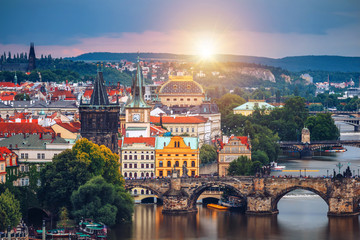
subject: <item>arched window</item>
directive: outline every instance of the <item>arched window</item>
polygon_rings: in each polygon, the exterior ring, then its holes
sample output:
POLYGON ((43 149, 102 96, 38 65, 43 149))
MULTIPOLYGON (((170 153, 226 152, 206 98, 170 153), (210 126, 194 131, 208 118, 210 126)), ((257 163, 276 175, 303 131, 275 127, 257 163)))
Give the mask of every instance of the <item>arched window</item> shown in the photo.
POLYGON ((137 189, 134 189, 134 193, 133 191, 134 195, 137 195, 137 189))
POLYGON ((159 163, 159 167, 163 167, 163 162, 161 160, 159 163))
POLYGON ((146 190, 146 194, 148 195, 149 194, 149 190, 146 190))
POLYGON ((144 173, 142 171, 141 176, 142 177, 144 177, 144 173))
POLYGON ((171 161, 168 161, 167 163, 167 167, 171 167, 171 161))
POLYGON ((146 176, 147 177, 149 177, 149 173, 147 171, 146 176))
POLYGON ((125 171, 124 176, 125 177, 127 177, 127 173, 125 171))
POLYGON ((144 194, 144 190, 142 188, 141 193, 142 194, 144 194))
POLYGON ((192 161, 191 163, 191 167, 195 167, 195 161, 192 161))
POLYGON ((132 177, 132 173, 130 171, 129 175, 130 179, 132 177))
POLYGON ((134 175, 134 178, 137 178, 137 173, 135 171, 134 175))
POLYGON ((183 163, 186 167, 187 165, 187 161, 184 161, 183 163))
POLYGON ((179 161, 176 161, 175 164, 176 167, 179 167, 179 161))

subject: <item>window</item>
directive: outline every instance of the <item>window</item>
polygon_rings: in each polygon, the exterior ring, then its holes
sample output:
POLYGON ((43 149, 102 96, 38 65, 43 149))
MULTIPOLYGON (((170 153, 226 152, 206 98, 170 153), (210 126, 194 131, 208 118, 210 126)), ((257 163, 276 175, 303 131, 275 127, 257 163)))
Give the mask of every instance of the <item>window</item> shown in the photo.
POLYGON ((192 156, 195 156, 195 154, 192 154, 192 156))
POLYGON ((187 161, 184 161, 183 163, 186 167, 187 165, 187 161))
POLYGON ((130 171, 129 175, 130 179, 132 177, 132 173, 130 171))
POLYGON ((149 164, 146 164, 146 168, 149 168, 149 164))
POLYGON ((129 160, 132 160, 132 155, 129 155, 129 160))
POLYGON ((179 154, 175 154, 175 156, 179 156, 179 154))
POLYGON ((141 160, 144 160, 144 155, 141 155, 141 160))
POLYGON ((151 168, 154 168, 154 164, 151 164, 151 168))
POLYGON ((167 154, 167 156, 171 156, 171 154, 167 154))
POLYGON ((189 132, 189 128, 186 128, 186 132, 189 132))
POLYGON ((124 168, 127 168, 127 164, 124 164, 124 168))
POLYGON ((134 160, 137 160, 137 155, 134 155, 134 160))
POLYGON ((171 167, 171 162, 169 160, 167 163, 167 167, 171 167))
POLYGON ((151 155, 151 160, 155 159, 154 158, 154 155, 151 155))
POLYGON ((163 171, 159 171, 159 176, 162 177, 163 175, 163 171))
POLYGON ((55 153, 54 156, 55 157, 59 154, 55 153))
POLYGON ((43 152, 41 156, 43 160, 44 158, 45 160, 45 154, 43 152))
POLYGON ((129 168, 132 168, 132 164, 129 164, 129 168))
POLYGON ((197 101, 197 98, 194 98, 194 101, 197 101))
POLYGON ((137 168, 137 164, 135 162, 134 167, 135 168, 137 168))
POLYGON ((167 176, 170 176, 171 175, 171 171, 167 171, 167 176))
POLYGON ((141 168, 144 168, 144 164, 141 164, 141 168))
POLYGON ((159 154, 159 156, 163 156, 163 154, 159 154))
POLYGON ((182 99, 181 97, 180 101, 184 101, 183 97, 182 99))
POLYGON ((170 128, 170 132, 173 132, 173 128, 170 128))
POLYGON ((195 171, 191 171, 191 176, 194 177, 195 175, 195 171))
POLYGON ((196 129, 192 128, 192 132, 195 132, 195 130, 196 129))
POLYGON ((39 152, 37 155, 37 159, 40 159, 41 155, 39 152))
POLYGON ((159 167, 163 167, 163 162, 161 160, 159 163, 159 167))
POLYGON ((1 171, 4 171, 4 164, 1 164, 1 171))
POLYGON ((28 159, 28 153, 25 153, 25 159, 28 159))
POLYGON ((127 160, 127 155, 124 155, 124 160, 127 160))
POLYGON ((195 167, 195 161, 192 161, 191 163, 191 167, 195 167))
POLYGON ((176 161, 175 164, 176 167, 179 167, 179 161, 176 161))
POLYGON ((149 160, 149 155, 146 155, 146 160, 149 160))
POLYGON ((170 101, 170 98, 167 98, 166 101, 170 101))
POLYGON ((183 130, 185 129, 181 128, 181 132, 183 132, 183 130))
POLYGON ((154 175, 153 171, 152 173, 151 171, 151 177, 155 176, 154 175))
POLYGON ((184 156, 187 156, 187 154, 184 154, 184 156))
POLYGON ((175 130, 176 134, 178 132, 178 128, 176 128, 175 130))
POLYGON ((24 172, 24 166, 22 164, 21 168, 21 172, 24 172))
POLYGON ((21 159, 24 159, 24 153, 21 153, 21 159))
POLYGON ((190 98, 187 98, 187 101, 190 101, 190 98))
POLYGON ((175 99, 174 97, 173 101, 177 101, 176 97, 175 99))

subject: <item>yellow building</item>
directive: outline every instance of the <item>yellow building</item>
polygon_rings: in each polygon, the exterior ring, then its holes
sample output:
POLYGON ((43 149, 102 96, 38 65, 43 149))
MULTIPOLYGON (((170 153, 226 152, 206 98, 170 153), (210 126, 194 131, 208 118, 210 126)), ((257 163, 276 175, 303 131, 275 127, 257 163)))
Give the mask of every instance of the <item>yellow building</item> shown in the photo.
POLYGON ((241 156, 245 156, 250 159, 251 159, 251 146, 248 137, 244 136, 231 136, 226 143, 221 143, 220 145, 220 149, 218 155, 218 166, 219 176, 226 176, 227 174, 230 163, 241 156))
POLYGON ((60 122, 51 126, 52 130, 53 129, 57 136, 63 138, 70 143, 75 143, 80 137, 80 123, 78 122, 74 122, 66 123, 60 122))
POLYGON ((155 173, 156 177, 163 177, 170 176, 174 168, 179 174, 179 176, 183 176, 183 172, 186 166, 188 176, 199 176, 199 155, 198 138, 194 137, 188 137, 174 136, 172 137, 157 137, 156 139, 155 150, 156 154, 155 161, 155 173))
POLYGON ((162 104, 169 106, 175 106, 173 105, 182 106, 192 106, 201 105, 205 98, 205 93, 201 85, 193 80, 193 76, 169 76, 169 81, 163 84, 160 88, 158 92, 158 96, 162 104))

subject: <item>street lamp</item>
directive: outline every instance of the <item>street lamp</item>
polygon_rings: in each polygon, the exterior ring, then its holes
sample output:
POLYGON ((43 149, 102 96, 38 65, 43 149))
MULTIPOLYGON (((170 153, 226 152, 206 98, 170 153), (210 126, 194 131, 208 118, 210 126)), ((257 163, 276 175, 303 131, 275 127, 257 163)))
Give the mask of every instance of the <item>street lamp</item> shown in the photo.
POLYGON ((343 166, 344 165, 339 162, 336 166, 339 168, 339 173, 340 175, 340 171, 343 166))
POLYGON ((329 172, 328 168, 327 171, 327 177, 328 179, 329 172))

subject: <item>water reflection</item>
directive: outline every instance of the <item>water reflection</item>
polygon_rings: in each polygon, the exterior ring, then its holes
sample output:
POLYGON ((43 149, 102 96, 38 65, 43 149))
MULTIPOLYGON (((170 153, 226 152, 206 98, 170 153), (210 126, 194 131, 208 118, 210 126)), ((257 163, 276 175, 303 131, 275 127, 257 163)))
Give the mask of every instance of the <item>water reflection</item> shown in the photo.
POLYGON ((316 239, 359 239, 359 221, 358 217, 348 217, 327 218, 327 205, 321 198, 315 197, 308 199, 290 199, 285 198, 279 201, 279 208, 280 214, 271 216, 248 216, 237 212, 221 211, 206 208, 198 205, 199 212, 195 214, 181 215, 173 216, 161 214, 162 207, 153 205, 136 205, 134 214, 133 223, 119 225, 112 229, 110 239, 218 239, 316 239), (308 205, 302 205, 306 201, 308 205))

